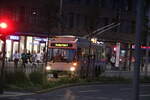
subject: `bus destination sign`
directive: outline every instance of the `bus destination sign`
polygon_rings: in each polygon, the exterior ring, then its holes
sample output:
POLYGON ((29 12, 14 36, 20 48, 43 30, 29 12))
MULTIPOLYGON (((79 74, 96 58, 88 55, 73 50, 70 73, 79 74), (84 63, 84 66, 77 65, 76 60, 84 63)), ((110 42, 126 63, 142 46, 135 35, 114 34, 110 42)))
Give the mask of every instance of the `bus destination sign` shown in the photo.
POLYGON ((58 47, 72 47, 72 44, 68 43, 51 43, 51 46, 58 47))

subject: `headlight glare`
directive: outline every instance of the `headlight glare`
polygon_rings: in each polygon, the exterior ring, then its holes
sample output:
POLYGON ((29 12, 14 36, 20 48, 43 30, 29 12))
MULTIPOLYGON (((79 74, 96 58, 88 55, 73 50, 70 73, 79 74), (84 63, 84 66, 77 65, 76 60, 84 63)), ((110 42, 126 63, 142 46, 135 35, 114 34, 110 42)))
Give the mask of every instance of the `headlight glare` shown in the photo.
POLYGON ((77 66, 77 62, 75 62, 74 61, 73 66, 77 66))
POLYGON ((75 67, 70 67, 70 71, 73 71, 71 72, 75 71, 75 67))
POLYGON ((51 66, 46 66, 46 70, 48 71, 51 70, 51 66))

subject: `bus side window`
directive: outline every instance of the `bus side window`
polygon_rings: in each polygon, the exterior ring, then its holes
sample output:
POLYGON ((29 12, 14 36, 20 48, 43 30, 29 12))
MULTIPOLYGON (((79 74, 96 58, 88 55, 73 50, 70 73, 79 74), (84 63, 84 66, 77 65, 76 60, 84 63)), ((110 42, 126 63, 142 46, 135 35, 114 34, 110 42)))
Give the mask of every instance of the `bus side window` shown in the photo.
POLYGON ((81 58, 82 54, 82 52, 81 48, 78 48, 77 51, 77 58, 81 58))
POLYGON ((77 55, 82 55, 82 53, 81 48, 78 48, 77 51, 77 55))

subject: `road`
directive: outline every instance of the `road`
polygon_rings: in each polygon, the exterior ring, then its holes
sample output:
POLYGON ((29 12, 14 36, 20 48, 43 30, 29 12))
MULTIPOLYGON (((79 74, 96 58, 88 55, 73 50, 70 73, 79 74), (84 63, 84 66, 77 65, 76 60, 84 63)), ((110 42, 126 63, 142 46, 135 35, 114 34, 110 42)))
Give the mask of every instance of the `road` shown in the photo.
MULTIPOLYGON (((132 92, 131 85, 117 84, 108 84, 104 85, 93 85, 77 86, 65 88, 58 89, 53 91, 39 94, 36 94, 28 96, 19 96, 3 98, 0 98, 0 100, 131 100, 132 96, 132 92)), ((141 85, 140 100, 150 100, 150 84, 141 85)))

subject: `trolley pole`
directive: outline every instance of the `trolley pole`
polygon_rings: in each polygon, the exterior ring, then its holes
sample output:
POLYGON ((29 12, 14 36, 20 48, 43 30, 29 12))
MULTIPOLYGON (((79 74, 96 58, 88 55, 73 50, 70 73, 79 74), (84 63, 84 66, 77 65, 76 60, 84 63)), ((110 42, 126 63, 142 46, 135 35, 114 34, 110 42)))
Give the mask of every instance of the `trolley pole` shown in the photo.
POLYGON ((137 13, 136 17, 137 15, 136 20, 136 31, 135 40, 136 38, 135 43, 135 61, 133 77, 133 100, 139 100, 139 96, 140 86, 139 88, 140 84, 139 82, 140 72, 140 68, 141 56, 140 52, 141 54, 141 38, 142 28, 143 24, 142 26, 143 15, 143 11, 144 13, 143 8, 144 4, 144 0, 137 0, 137 7, 136 12, 137 10, 136 14, 137 13))
POLYGON ((62 14, 63 8, 63 0, 60 0, 60 4, 59 7, 60 5, 59 12, 59 33, 60 31, 59 35, 63 34, 62 33, 62 16, 63 12, 62 14))
POLYGON ((5 50, 6 46, 6 38, 7 37, 3 36, 3 43, 4 41, 2 51, 3 56, 2 59, 2 63, 0 75, 0 81, 1 79, 0 84, 0 94, 3 94, 4 90, 4 82, 5 78, 4 73, 5 61, 5 57, 6 51, 5 53, 6 48, 5 50))

